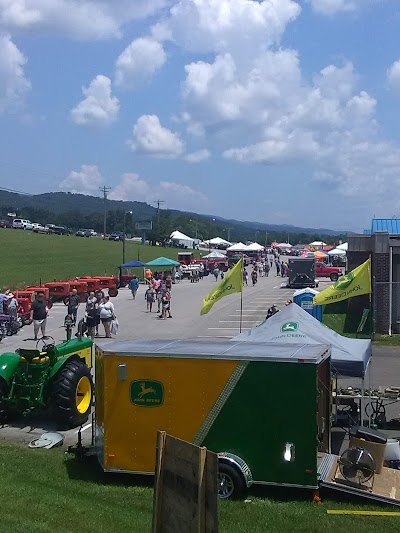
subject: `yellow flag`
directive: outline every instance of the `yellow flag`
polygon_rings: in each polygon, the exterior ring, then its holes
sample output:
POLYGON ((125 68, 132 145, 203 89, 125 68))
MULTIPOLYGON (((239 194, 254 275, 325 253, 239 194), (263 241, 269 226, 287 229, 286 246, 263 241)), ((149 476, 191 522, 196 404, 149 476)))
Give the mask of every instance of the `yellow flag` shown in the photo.
POLYGON ((203 298, 203 306, 200 313, 202 315, 208 313, 216 301, 230 294, 242 291, 243 281, 243 276, 242 272, 243 268, 243 258, 241 258, 231 270, 227 273, 222 281, 207 295, 203 298))
POLYGON ((371 293, 371 275, 370 271, 371 265, 371 259, 369 259, 346 275, 341 277, 331 286, 321 292, 314 297, 314 305, 335 303, 355 296, 371 293))

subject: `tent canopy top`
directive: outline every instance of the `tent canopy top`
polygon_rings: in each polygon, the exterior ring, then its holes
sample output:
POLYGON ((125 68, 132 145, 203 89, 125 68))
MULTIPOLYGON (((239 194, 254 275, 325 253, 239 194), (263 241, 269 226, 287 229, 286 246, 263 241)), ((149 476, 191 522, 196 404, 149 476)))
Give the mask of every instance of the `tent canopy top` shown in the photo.
POLYGON ((140 261, 134 260, 133 260, 120 265, 120 268, 130 268, 141 267, 145 266, 145 263, 140 261))
POLYGON ((204 256, 203 255, 203 259, 215 259, 219 258, 222 259, 222 258, 226 259, 226 255, 224 253, 216 251, 214 251, 210 253, 204 256))
POLYGON ((327 344, 332 346, 332 367, 334 372, 343 376, 359 377, 363 378, 369 363, 372 352, 370 340, 360 339, 355 339, 344 337, 322 324, 298 305, 293 302, 259 325, 233 338, 232 341, 255 342, 284 342, 289 344, 302 343, 308 345, 327 344))
POLYGON ((248 249, 247 245, 246 245, 241 242, 239 242, 227 248, 227 251, 235 251, 239 252, 244 251, 242 252, 248 251, 248 249))
POLYGON ((160 266, 161 267, 167 267, 180 266, 180 262, 164 257, 160 257, 158 258, 153 260, 145 264, 147 265, 144 266, 156 267, 160 266))
POLYGON ((232 243, 219 237, 214 237, 216 238, 211 239, 208 241, 207 242, 211 245, 231 245, 232 243))

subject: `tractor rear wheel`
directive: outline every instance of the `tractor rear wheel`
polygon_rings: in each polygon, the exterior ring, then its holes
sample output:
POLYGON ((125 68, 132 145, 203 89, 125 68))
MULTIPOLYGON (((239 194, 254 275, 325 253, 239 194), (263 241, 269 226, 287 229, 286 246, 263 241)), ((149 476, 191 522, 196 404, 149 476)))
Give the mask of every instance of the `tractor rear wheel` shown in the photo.
POLYGON ((108 291, 108 295, 111 297, 116 297, 118 294, 118 289, 114 288, 110 288, 108 291))
POLYGON ((9 415, 6 403, 4 399, 9 393, 9 389, 4 379, 0 377, 0 425, 4 424, 8 421, 9 415))
POLYGON ((93 383, 90 371, 85 363, 77 359, 74 359, 67 362, 56 375, 52 385, 51 395, 51 399, 54 416, 60 424, 69 428, 81 425, 87 421, 90 413, 93 395, 93 383))

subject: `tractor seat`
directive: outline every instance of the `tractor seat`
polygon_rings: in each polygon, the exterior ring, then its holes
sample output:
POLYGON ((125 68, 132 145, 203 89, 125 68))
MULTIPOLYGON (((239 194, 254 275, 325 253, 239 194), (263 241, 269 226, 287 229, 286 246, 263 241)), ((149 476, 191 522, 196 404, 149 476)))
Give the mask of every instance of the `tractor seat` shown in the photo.
POLYGON ((46 362, 50 359, 49 358, 45 352, 42 353, 38 350, 31 349, 31 350, 27 349, 23 349, 19 348, 18 352, 21 358, 21 362, 38 363, 42 363, 46 362))

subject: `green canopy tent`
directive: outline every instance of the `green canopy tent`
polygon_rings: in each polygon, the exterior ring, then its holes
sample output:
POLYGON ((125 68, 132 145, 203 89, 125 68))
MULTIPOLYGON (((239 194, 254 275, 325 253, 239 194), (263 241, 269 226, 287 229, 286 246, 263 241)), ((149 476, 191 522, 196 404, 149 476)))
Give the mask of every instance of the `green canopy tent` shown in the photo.
POLYGON ((147 263, 146 264, 147 267, 168 267, 172 268, 175 267, 180 266, 180 262, 164 257, 160 257, 158 258, 153 260, 147 263))

